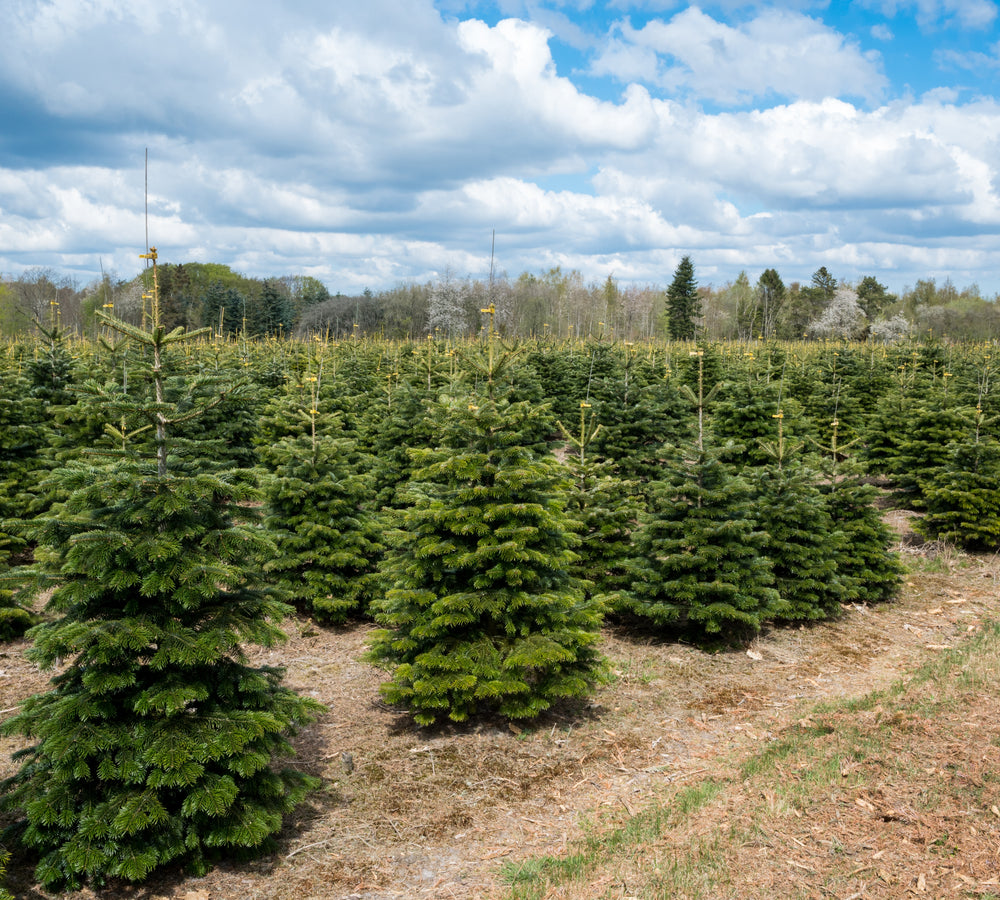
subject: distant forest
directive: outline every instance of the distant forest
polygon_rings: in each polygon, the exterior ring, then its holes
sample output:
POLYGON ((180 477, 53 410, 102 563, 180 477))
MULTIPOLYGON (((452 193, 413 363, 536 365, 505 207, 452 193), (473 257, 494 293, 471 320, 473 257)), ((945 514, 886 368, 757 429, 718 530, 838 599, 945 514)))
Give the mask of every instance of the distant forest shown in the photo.
MULTIPOLYGON (((250 278, 215 263, 164 264, 156 267, 164 326, 209 327, 222 334, 261 337, 376 335, 388 339, 411 339, 428 334, 457 338, 480 333, 492 316, 495 329, 509 337, 595 337, 637 340, 670 335, 668 286, 620 286, 611 275, 602 283, 586 283, 578 272, 557 268, 538 274, 524 273, 514 279, 502 275, 489 282, 446 274, 440 280, 354 295, 332 294, 320 280, 309 276, 250 278)), ((817 270, 808 284, 785 283, 776 269, 767 269, 754 284, 742 273, 734 282, 719 286, 698 286, 694 269, 689 308, 698 339, 711 340, 866 338, 889 340, 914 334, 961 340, 990 340, 1000 335, 1000 304, 997 297, 983 297, 975 284, 960 290, 951 283, 925 279, 895 296, 873 275, 854 283, 842 282, 824 268, 817 270)), ((141 324, 152 289, 152 268, 129 281, 108 277, 81 287, 50 269, 29 269, 16 278, 0 277, 0 337, 28 333, 35 322, 48 323, 57 319, 63 328, 86 335, 96 332, 96 311, 106 307, 125 320, 141 324)))

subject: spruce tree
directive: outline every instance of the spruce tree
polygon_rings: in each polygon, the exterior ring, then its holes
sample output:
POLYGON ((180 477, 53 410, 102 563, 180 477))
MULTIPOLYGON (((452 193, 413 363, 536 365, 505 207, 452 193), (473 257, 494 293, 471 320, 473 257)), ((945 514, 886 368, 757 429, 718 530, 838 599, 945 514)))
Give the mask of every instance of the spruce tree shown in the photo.
POLYGON ((697 283, 694 276, 694 267, 690 257, 686 255, 682 259, 674 273, 674 277, 667 291, 666 310, 668 333, 671 340, 692 340, 696 337, 697 327, 697 320, 701 315, 701 305, 697 290, 697 283))
POLYGON ((139 882, 164 863, 182 863, 202 873, 215 858, 259 852, 271 845, 285 814, 301 801, 314 780, 294 770, 272 768, 272 759, 290 753, 288 734, 320 708, 281 685, 281 670, 248 664, 243 644, 274 646, 283 636, 276 623, 288 610, 247 562, 265 553, 266 536, 253 526, 255 491, 239 473, 175 474, 169 468, 169 432, 178 417, 163 399, 163 356, 167 349, 188 337, 181 328, 166 334, 155 301, 151 329, 146 331, 109 316, 104 321, 146 348, 152 359, 149 401, 134 395, 126 415, 131 427, 108 427, 123 452, 110 461, 81 459, 52 475, 68 498, 32 525, 28 535, 37 542, 35 581, 56 586, 45 608, 50 618, 35 628, 29 657, 44 669, 68 661, 47 692, 30 697, 2 729, 35 742, 15 755, 21 769, 0 785, 4 806, 22 814, 11 830, 39 857, 35 875, 45 887, 77 886, 87 879, 97 885, 112 877, 139 882), (127 437, 152 432, 152 459, 139 457, 127 437))
POLYGON ((369 659, 392 673, 381 689, 386 700, 409 707, 419 725, 430 725, 442 717, 460 721, 491 711, 510 719, 534 718, 560 699, 586 696, 599 672, 599 657, 595 647, 601 620, 600 605, 586 599, 582 584, 569 573, 575 561, 573 527, 563 507, 565 471, 554 458, 537 454, 530 446, 534 425, 545 412, 524 401, 515 403, 472 395, 464 400, 443 399, 434 412, 442 436, 440 449, 415 451, 419 465, 411 485, 412 506, 403 511, 381 571, 387 590, 373 605, 376 619, 384 628, 373 636, 369 659))

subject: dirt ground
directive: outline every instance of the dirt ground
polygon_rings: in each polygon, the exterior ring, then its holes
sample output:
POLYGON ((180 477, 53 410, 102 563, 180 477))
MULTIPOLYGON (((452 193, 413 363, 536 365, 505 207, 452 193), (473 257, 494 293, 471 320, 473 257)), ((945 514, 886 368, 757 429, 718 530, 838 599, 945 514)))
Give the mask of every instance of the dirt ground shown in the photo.
MULTIPOLYGON (((203 879, 166 871, 142 887, 116 886, 65 894, 66 900, 237 900, 389 900, 393 898, 498 898, 505 892, 499 874, 502 863, 563 851, 591 825, 641 810, 668 786, 714 774, 757 751, 807 714, 817 700, 858 696, 887 685, 1000 614, 1000 561, 995 557, 969 557, 935 545, 919 545, 909 535, 899 545, 911 566, 900 600, 880 607, 848 607, 839 620, 815 626, 766 632, 747 646, 715 654, 607 628, 602 645, 615 676, 586 706, 554 713, 522 730, 494 722, 466 728, 422 729, 379 701, 380 672, 361 661, 369 627, 323 630, 302 619, 287 622, 288 643, 257 658, 287 667, 286 684, 327 704, 329 713, 297 736, 297 766, 322 777, 325 786, 286 823, 278 855, 249 864, 219 866, 203 879)), ((0 646, 0 710, 9 713, 23 697, 44 689, 49 678, 23 660, 24 642, 0 646)), ((814 861, 804 855, 785 886, 762 884, 746 896, 794 896, 814 861)), ((30 870, 14 858, 6 882, 18 900, 46 897, 31 885, 30 870)), ((850 811, 860 817, 889 803, 884 797, 863 794, 850 811)), ((0 738, 0 777, 10 773, 15 740, 0 738)), ((911 888, 903 887, 878 896, 906 896, 911 888)), ((896 513, 895 525, 906 535, 905 516, 896 513)))

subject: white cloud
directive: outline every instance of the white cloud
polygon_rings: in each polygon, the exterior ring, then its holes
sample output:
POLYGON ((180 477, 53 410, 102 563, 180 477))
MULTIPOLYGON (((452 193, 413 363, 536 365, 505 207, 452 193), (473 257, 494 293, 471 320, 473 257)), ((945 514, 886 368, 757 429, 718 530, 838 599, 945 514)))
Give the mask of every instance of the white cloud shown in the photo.
POLYGON ((748 22, 735 26, 714 19, 696 7, 689 7, 668 21, 654 20, 635 30, 626 22, 620 23, 606 51, 595 60, 591 71, 596 75, 611 75, 623 80, 643 78, 669 92, 690 92, 696 97, 727 103, 744 103, 756 98, 775 96, 818 100, 828 96, 856 96, 872 99, 881 94, 887 85, 877 54, 862 52, 858 46, 817 20, 795 12, 776 9, 764 10, 748 22), (653 75, 651 54, 656 54, 658 64, 653 75))
POLYGON ((9 118, 0 137, 0 272, 44 264, 94 274, 99 261, 124 273, 137 270, 143 239, 143 148, 150 150, 150 235, 165 261, 223 261, 254 276, 308 271, 344 292, 452 270, 482 275, 489 265, 490 232, 496 227, 498 261, 512 273, 561 265, 600 281, 613 269, 617 278, 662 284, 683 252, 693 253, 703 283, 774 265, 791 281, 825 264, 841 278, 858 269, 923 275, 952 259, 966 271, 1000 269, 994 234, 1000 223, 1000 105, 993 99, 959 103, 959 93, 945 85, 913 101, 864 106, 844 97, 878 98, 886 83, 877 60, 820 21, 784 8, 729 25, 694 8, 636 30, 622 22, 594 70, 618 74, 626 86, 613 101, 556 72, 549 29, 527 20, 448 20, 427 0, 388 0, 307 6, 227 0, 167 0, 124 7, 101 0, 18 1, 0 65, 0 99, 20 97, 27 124, 9 118), (773 108, 707 113, 691 97, 737 102, 752 97, 786 98, 773 108), (3 149, 40 124, 51 130, 16 157, 3 149), (645 85, 679 91, 680 98, 653 97, 645 85))
POLYGON ((862 5, 879 10, 886 16, 892 17, 902 13, 914 12, 918 23, 923 28, 954 25, 965 28, 980 29, 989 27, 997 17, 997 5, 991 0, 862 0, 862 5))
POLYGON ((990 52, 972 51, 961 51, 939 48, 934 51, 934 61, 940 67, 952 67, 978 73, 1000 68, 1000 41, 990 46, 990 52))

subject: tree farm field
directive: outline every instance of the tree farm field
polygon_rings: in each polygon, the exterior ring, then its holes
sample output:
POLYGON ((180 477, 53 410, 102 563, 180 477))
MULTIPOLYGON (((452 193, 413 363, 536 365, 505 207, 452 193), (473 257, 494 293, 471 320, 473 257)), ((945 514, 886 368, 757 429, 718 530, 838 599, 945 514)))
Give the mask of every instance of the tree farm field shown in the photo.
MULTIPOLYGON (((889 512, 907 568, 902 591, 893 603, 846 607, 837 618, 816 625, 764 631, 749 643, 712 653, 605 625, 600 646, 610 665, 610 679, 586 702, 550 711, 521 729, 501 721, 420 729, 400 710, 381 703, 377 687, 384 675, 362 660, 370 624, 323 628, 302 617, 284 623, 289 639, 281 648, 254 651, 254 662, 287 666, 287 685, 326 704, 328 712, 295 736, 296 766, 322 779, 322 786, 284 824, 276 854, 247 862, 224 862, 200 879, 166 867, 141 886, 119 883, 62 894, 68 900, 301 900, 418 898, 839 897, 996 897, 1000 895, 1000 669, 1000 561, 995 554, 966 554, 920 539, 908 528, 908 513, 889 512)), ((25 661, 22 640, 0 648, 0 706, 6 710, 44 688, 50 676, 25 661)), ((4 883, 19 900, 49 897, 33 883, 31 866, 15 854, 4 883)), ((18 739, 0 739, 0 778, 10 774, 18 739)))

